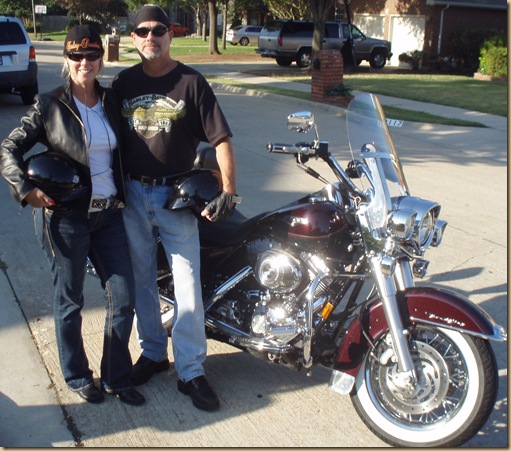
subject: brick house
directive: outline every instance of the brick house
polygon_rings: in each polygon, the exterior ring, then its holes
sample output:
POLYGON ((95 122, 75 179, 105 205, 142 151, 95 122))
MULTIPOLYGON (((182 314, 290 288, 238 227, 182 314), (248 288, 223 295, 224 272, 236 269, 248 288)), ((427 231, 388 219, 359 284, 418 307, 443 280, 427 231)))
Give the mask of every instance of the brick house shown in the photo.
MULTIPOLYGON (((410 0, 406 1, 400 0, 350 0, 350 7, 352 15, 352 21, 369 36, 391 40, 393 56, 391 61, 391 65, 399 65, 398 55, 410 51, 419 50, 430 56, 450 57, 453 52, 452 38, 456 33, 465 30, 492 30, 497 34, 507 35, 507 0, 410 0)), ((338 20, 344 16, 344 1, 340 0, 334 9, 333 13, 338 20)))

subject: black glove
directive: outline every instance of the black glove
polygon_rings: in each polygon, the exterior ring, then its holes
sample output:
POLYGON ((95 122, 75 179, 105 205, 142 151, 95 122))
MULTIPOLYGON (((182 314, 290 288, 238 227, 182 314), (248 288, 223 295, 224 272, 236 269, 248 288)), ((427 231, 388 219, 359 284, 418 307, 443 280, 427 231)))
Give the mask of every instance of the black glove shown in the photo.
POLYGON ((209 202, 205 208, 210 214, 209 219, 213 222, 218 220, 225 219, 230 216, 234 209, 236 204, 241 203, 241 198, 240 196, 229 194, 224 191, 216 197, 210 202, 209 202))

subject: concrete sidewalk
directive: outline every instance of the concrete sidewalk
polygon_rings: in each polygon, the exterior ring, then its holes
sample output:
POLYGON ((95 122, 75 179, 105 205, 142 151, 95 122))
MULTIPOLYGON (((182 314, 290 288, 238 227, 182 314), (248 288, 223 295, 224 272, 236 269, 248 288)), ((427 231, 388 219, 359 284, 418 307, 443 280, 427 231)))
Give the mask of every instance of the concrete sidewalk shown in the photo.
MULTIPOLYGON (((492 115, 476 111, 423 102, 387 96, 378 94, 377 96, 382 104, 408 110, 423 112, 434 115, 447 118, 478 122, 490 128, 502 131, 507 132, 508 119, 504 117, 492 115)), ((291 82, 285 80, 261 76, 255 76, 247 73, 237 72, 217 72, 224 78, 253 85, 260 84, 266 86, 307 93, 311 93, 311 86, 305 83, 291 82)), ((352 93, 356 95, 357 91, 352 93)))
MULTIPOLYGON (((26 210, 20 218, 17 207, 5 200, 3 207, 9 216, 9 232, 0 238, 4 247, 0 258, 7 260, 8 268, 0 273, 0 411, 0 447, 109 446, 115 447, 146 446, 152 447, 165 446, 313 446, 386 446, 369 432, 356 416, 347 397, 335 398, 326 390, 328 372, 317 369, 311 378, 282 367, 272 366, 216 342, 210 343, 207 371, 220 395, 223 407, 219 413, 207 416, 192 407, 188 398, 176 394, 176 377, 173 368, 141 388, 148 401, 142 408, 127 407, 111 397, 101 406, 89 406, 64 388, 54 350, 51 309, 46 303, 51 303, 51 284, 46 263, 32 238, 31 216, 26 210), (28 273, 22 262, 28 259, 34 268, 28 273), (28 314, 21 311, 19 299, 23 301, 28 314), (16 236, 26 237, 27 242, 17 242, 16 236), (310 419, 322 415, 322 421, 310 419)), ((265 189, 275 192, 275 200, 261 201, 260 163, 269 159, 266 155, 252 155, 249 143, 257 142, 257 148, 263 149, 268 140, 278 140, 285 132, 285 112, 306 107, 320 110, 319 129, 334 128, 337 122, 328 123, 332 113, 342 116, 338 109, 291 99, 282 107, 282 98, 263 94, 258 100, 245 96, 245 92, 217 86, 218 92, 225 93, 220 100, 230 107, 227 115, 234 128, 241 131, 236 135, 240 163, 240 184, 246 197, 242 207, 266 207, 268 202, 279 202, 290 192, 309 189, 308 183, 296 188, 297 171, 290 161, 276 163, 273 159, 264 171, 279 174, 280 184, 266 180, 265 189), (258 118, 274 117, 276 109, 282 122, 262 135, 258 118), (243 117, 240 102, 252 110, 249 117, 243 117)), ((485 123, 498 137, 495 153, 506 144, 507 119, 470 111, 379 96, 382 104, 485 123)), ((99 289, 88 287, 89 292, 98 293, 99 298, 85 313, 84 327, 91 359, 97 360, 100 353, 103 310, 99 289)), ((222 77, 254 84, 285 84, 286 89, 307 90, 310 86, 232 72, 222 72, 222 77)), ((427 137, 419 132, 425 147, 428 139, 452 143, 452 148, 470 147, 471 142, 461 142, 458 134, 446 139, 446 127, 430 126, 427 137)), ((492 422, 481 437, 472 439, 468 446, 507 446, 501 432, 495 442, 491 435, 497 426, 492 422)), ((494 270, 499 280, 506 280, 497 267, 506 264, 505 258, 494 270)), ((138 344, 132 343, 133 359, 139 357, 138 344)), ((446 259, 439 264, 440 270, 449 263, 446 259)), ((97 376, 97 361, 92 364, 97 376)), ((497 405, 496 412, 506 407, 497 405)), ((411 127, 406 133, 417 131, 411 127)))

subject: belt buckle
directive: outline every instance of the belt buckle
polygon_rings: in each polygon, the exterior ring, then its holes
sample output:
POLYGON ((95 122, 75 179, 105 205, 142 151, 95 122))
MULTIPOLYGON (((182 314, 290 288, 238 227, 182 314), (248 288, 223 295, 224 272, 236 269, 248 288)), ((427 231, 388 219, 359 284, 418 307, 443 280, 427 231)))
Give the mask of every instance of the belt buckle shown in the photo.
POLYGON ((110 204, 110 199, 95 195, 92 195, 88 210, 93 213, 96 212, 102 211, 108 208, 110 204))

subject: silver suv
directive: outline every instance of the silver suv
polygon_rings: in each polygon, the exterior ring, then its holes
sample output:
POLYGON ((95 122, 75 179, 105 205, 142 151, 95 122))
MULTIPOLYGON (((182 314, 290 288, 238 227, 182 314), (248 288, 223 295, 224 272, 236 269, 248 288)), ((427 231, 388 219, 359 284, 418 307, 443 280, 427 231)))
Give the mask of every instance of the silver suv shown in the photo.
POLYGON ((38 94, 37 67, 34 47, 23 24, 18 18, 10 16, 0 15, 0 93, 13 93, 20 94, 22 101, 25 105, 29 105, 33 103, 35 95, 38 94))
MULTIPOLYGON (((294 61, 300 67, 307 67, 311 65, 312 39, 314 27, 313 21, 276 20, 266 24, 260 34, 256 52, 263 57, 275 58, 277 63, 282 66, 289 66, 294 61)), ((373 68, 380 69, 384 67, 387 60, 391 58, 391 42, 384 40, 367 37, 355 26, 351 23, 351 30, 353 41, 356 64, 360 64, 363 60, 367 60, 373 68)), ((343 53, 343 57, 346 58, 345 52, 348 47, 343 48, 350 34, 350 24, 339 22, 325 22, 323 49, 338 49, 343 53)))

